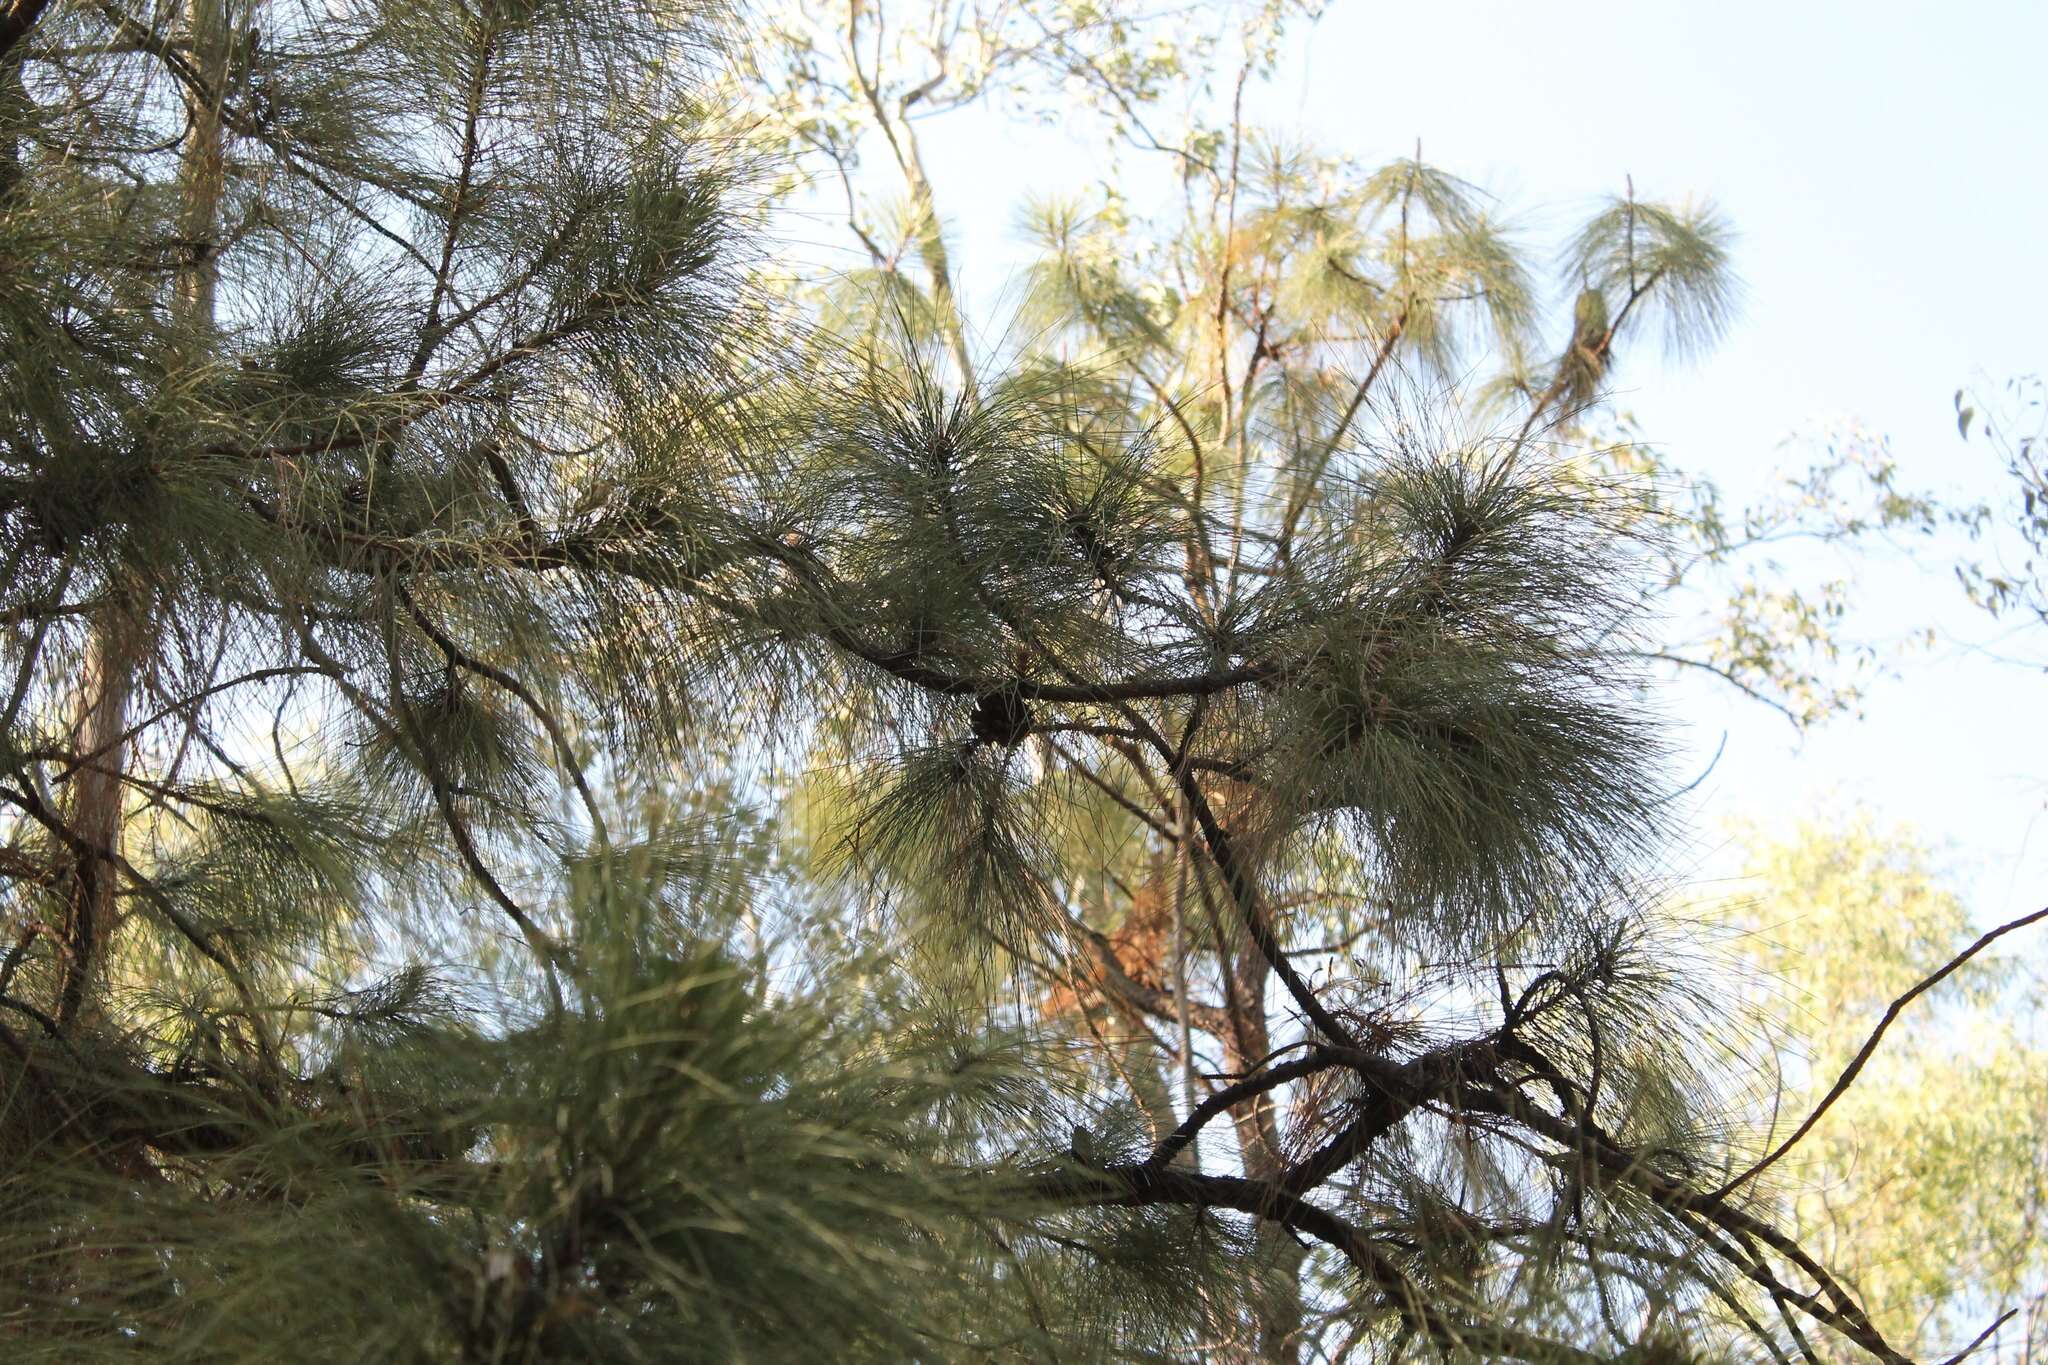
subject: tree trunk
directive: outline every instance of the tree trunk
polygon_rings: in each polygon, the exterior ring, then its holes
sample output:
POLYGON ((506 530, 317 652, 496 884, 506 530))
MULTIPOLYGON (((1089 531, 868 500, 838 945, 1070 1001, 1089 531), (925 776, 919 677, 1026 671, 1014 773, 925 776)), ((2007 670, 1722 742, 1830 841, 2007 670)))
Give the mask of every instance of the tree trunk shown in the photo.
MULTIPOLYGON (((1272 1275, 1269 1289, 1252 1303, 1257 1333, 1257 1359, 1277 1365, 1296 1365, 1301 1355, 1302 1302, 1300 1276, 1307 1252, 1273 1222, 1259 1224, 1260 1249, 1272 1275)), ((1234 967, 1242 1039, 1224 1039, 1230 1070, 1244 1073, 1270 1051, 1270 1033, 1264 1003, 1271 967, 1256 949, 1245 944, 1234 967)), ((1257 1096, 1232 1111, 1245 1175, 1254 1179, 1275 1179, 1285 1167, 1278 1114, 1270 1091, 1257 1096)))
MULTIPOLYGON (((73 746, 82 761, 71 780, 66 822, 86 849, 74 862, 65 913, 65 965, 56 1014, 61 1023, 77 1018, 105 964, 108 941, 115 926, 120 873, 113 859, 121 855, 132 702, 155 647, 157 624, 146 575, 129 560, 116 565, 105 588, 105 602, 94 615, 74 707, 73 746)), ((192 122, 184 140, 180 172, 180 239, 190 261, 174 278, 169 306, 183 356, 172 361, 201 362, 211 348, 219 272, 214 241, 225 178, 225 151, 221 104, 227 95, 232 29, 226 0, 189 0, 184 17, 185 41, 208 92, 207 99, 193 94, 192 122)))
POLYGON ((200 348, 209 346, 219 272, 215 239, 225 176, 225 148, 221 107, 227 98, 234 38, 228 10, 231 0, 188 0, 186 15, 187 38, 195 64, 210 91, 210 100, 195 99, 192 125, 184 142, 180 177, 181 235, 191 253, 191 263, 177 274, 174 318, 200 348))
POLYGON ((105 946, 114 926, 119 873, 110 859, 121 852, 125 760, 130 747, 125 738, 138 663, 141 626, 118 587, 95 616, 79 687, 71 744, 82 763, 71 779, 67 825, 88 850, 75 860, 67 901, 64 934, 65 967, 56 1016, 60 1024, 77 1018, 104 959, 105 946))

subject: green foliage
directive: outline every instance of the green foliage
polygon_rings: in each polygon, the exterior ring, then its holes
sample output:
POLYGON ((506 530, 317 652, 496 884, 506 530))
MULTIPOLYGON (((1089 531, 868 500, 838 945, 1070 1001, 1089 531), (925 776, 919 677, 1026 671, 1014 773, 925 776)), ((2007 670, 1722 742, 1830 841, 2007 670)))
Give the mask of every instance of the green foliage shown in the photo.
MULTIPOLYGON (((1803 1316, 1880 1360, 1898 1359, 1853 1295, 1767 1223, 1767 1199, 1709 1193, 1738 1083, 1714 1010, 1645 892, 1667 808, 1633 672, 1650 539, 1637 490, 1535 456, 1537 427, 1570 418, 1567 370, 1520 371, 1541 322, 1533 276, 1482 195, 1416 157, 1370 172, 1198 119, 1173 149, 1194 206, 1174 231, 1048 205, 1030 343, 999 373, 972 349, 911 116, 1052 73, 1078 77, 1133 142, 1168 95, 1199 89, 1213 46, 1160 46, 1176 25, 1091 5, 934 12, 933 79, 867 65, 886 25, 865 5, 795 16, 764 49, 792 80, 767 130, 843 160, 870 114, 902 173, 905 207, 886 234, 855 205, 876 293, 779 296, 754 271, 758 144, 703 74, 724 41, 711 10, 537 3, 236 4, 63 11, 0 53, 0 624, 0 953, 0 1244, 20 1268, 0 1313, 9 1358, 550 1360, 1294 1358, 1351 1344, 1380 1358, 1652 1359, 1709 1297, 1750 1343, 1788 1265, 1821 1286, 1803 1316), (1528 403, 1514 436, 1469 440, 1442 412, 1383 403, 1380 374, 1444 375, 1490 351, 1528 403)), ((1603 367, 1632 305, 1701 336, 1723 319, 1729 291, 1713 219, 1629 202, 1581 243, 1583 288, 1630 293, 1576 328, 1603 367)), ((1270 64, 1288 8, 1239 14, 1247 71, 1270 64)))
MULTIPOLYGON (((287 1107, 216 1080, 205 1109, 194 1112, 194 1083, 138 1071, 118 1090, 103 1057, 84 1075, 42 1047, 9 1080, 9 1253, 39 1270, 16 1288, 9 1314, 11 1351, 17 1359, 709 1360, 798 1358, 823 1335, 845 1359, 894 1359, 1013 1330, 995 1280, 968 1286, 973 1221, 1002 1207, 996 1177, 950 1177, 934 1163, 949 1141, 931 1116, 960 1085, 939 1063, 904 1047, 857 1061, 810 1001, 763 1001, 759 979, 708 944, 613 969, 575 1013, 509 1032, 486 1023, 502 1006, 480 999, 428 1023, 419 976, 355 994, 334 1016, 327 1056, 287 1107), (135 1123, 191 1115, 142 1139, 208 1171, 203 1184, 173 1177, 141 1192, 111 1172, 52 1171, 46 1144, 83 1135, 37 1109, 92 1094, 105 1133, 114 1096, 135 1123)), ((585 927, 614 948, 631 926, 594 916, 585 927)))
POLYGON ((1250 597, 1257 620, 1287 623, 1289 639, 1278 651, 1297 661, 1303 684, 1284 690, 1264 724, 1269 747, 1243 756, 1265 779, 1277 835, 1295 821, 1328 812, 1355 822, 1376 859, 1380 893, 1420 914, 1411 930, 1471 947, 1512 926, 1534 901, 1594 894, 1628 866, 1649 839, 1656 740, 1614 701, 1628 682, 1593 645, 1628 628, 1627 565, 1575 547, 1615 542, 1598 503, 1506 469, 1498 452, 1476 451, 1423 461, 1395 458, 1382 476, 1356 489, 1357 522, 1369 532, 1297 549, 1294 573, 1250 597))

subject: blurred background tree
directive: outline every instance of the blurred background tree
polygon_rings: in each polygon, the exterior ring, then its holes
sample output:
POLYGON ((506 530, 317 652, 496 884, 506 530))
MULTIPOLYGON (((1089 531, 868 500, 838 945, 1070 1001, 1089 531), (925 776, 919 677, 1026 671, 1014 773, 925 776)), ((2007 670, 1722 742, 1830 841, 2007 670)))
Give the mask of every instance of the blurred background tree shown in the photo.
MULTIPOLYGON (((1789 1161, 1780 1197, 1787 1213, 1858 1289, 1896 1342, 1922 1342, 1929 1353, 1971 1336, 1994 1314, 2015 1307, 2020 1315, 1999 1341, 2003 1355, 2030 1359, 2048 1346, 2041 1226, 2048 1189, 2048 1061, 2040 1047, 2042 982, 2022 958, 1989 956, 1975 960, 1904 1015, 1860 1077, 1789 1161)), ((1758 971, 1751 1000, 1761 1023, 1778 1042, 1786 1085, 1769 1093, 1763 1115, 1778 1134, 1809 1112, 1855 1054, 1888 1005, 1950 959, 1974 936, 1967 908, 1935 872, 1935 855, 1907 830, 1881 827, 1864 811, 1772 836, 1753 828, 1741 836, 1756 894, 1726 906, 1743 955, 1758 971)))

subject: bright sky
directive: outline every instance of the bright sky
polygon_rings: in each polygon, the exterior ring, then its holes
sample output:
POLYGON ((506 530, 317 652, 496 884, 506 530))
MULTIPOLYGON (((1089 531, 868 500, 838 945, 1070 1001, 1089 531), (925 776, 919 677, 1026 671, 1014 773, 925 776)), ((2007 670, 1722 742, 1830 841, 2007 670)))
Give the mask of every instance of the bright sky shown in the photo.
MULTIPOLYGON (((1748 289, 1742 320, 1714 354, 1681 370, 1628 358, 1614 379, 1648 437, 1737 497, 1804 456, 1788 436, 1845 418, 1889 437, 1907 485, 1982 497, 2000 490, 1989 449, 1956 437, 1954 389, 2048 371, 2048 270, 2040 245, 2048 208, 2048 121, 2040 108, 2040 55, 2048 49, 2048 4, 1578 3, 1562 6, 1447 0, 1397 5, 1338 0, 1318 27, 1297 30, 1278 81, 1247 101, 1258 122, 1375 163, 1410 153, 1419 136, 1425 158, 1494 192, 1534 242, 1550 242, 1629 173, 1645 198, 1714 198, 1741 234, 1735 261, 1748 289)), ((1932 839, 1981 920, 2003 919, 2048 902, 2048 726, 2040 724, 2048 676, 1981 653, 2001 632, 1962 604, 1952 579, 1894 558, 1862 568, 1860 633, 1879 637, 1933 624, 1952 642, 1901 662, 1902 678, 1875 687, 1863 721, 1836 721, 1798 744, 1784 720, 1719 688, 1684 686, 1667 700, 1702 768, 1726 732, 1723 758, 1700 790, 1698 860, 1718 867, 1724 819, 1744 815, 1771 825, 1858 800, 1932 839)), ((1025 193, 1084 189, 1101 176, 1099 144, 953 116, 927 125, 926 152, 973 299, 999 301, 1023 260, 1010 225, 1025 193)))

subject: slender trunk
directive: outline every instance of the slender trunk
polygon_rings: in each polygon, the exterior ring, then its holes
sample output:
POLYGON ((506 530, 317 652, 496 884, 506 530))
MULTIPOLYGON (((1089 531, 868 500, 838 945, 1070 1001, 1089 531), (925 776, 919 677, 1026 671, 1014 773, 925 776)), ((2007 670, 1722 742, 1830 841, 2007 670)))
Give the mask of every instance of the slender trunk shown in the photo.
POLYGON ((95 616, 81 678, 71 743, 83 762, 71 780, 67 824, 88 849, 75 863, 66 910, 64 944, 66 964, 56 1015, 61 1024, 78 1017, 92 983, 104 961, 105 948, 114 927, 118 873, 106 856, 120 853, 125 790, 122 778, 129 746, 125 739, 138 664, 140 624, 128 608, 127 594, 116 592, 95 616))
MULTIPOLYGON (((1252 1304, 1257 1334, 1257 1358, 1262 1361, 1293 1365, 1301 1359, 1303 1307, 1299 1280, 1307 1252, 1275 1225, 1261 1222, 1258 1233, 1261 1254, 1270 1267, 1269 1288, 1252 1304)), ((1242 1019, 1242 1053, 1234 1042, 1226 1048, 1231 1071, 1246 1071, 1270 1050, 1270 1031, 1263 1003, 1271 970, 1263 955, 1247 945, 1236 965, 1236 992, 1242 1019)), ((1244 1173, 1252 1179, 1274 1179, 1286 1166, 1276 1105, 1270 1092, 1255 1097, 1233 1113, 1244 1173)))
MULTIPOLYGON (((78 1017, 104 967, 116 916, 119 873, 112 859, 121 855, 132 703, 154 650, 158 627, 145 575, 130 561, 113 569, 103 604, 93 616, 75 707, 71 743, 84 761, 71 779, 66 822, 88 850, 76 861, 67 898, 65 933, 66 961, 56 1015, 65 1024, 78 1017)), ((225 150, 220 102, 225 98, 231 31, 226 0, 188 0, 184 37, 207 87, 207 98, 196 98, 181 161, 179 235, 190 263, 176 275, 169 304, 177 342, 188 361, 201 359, 210 348, 219 273, 214 240, 225 178, 225 150)))
POLYGON ((221 107, 228 94, 232 30, 228 10, 231 0, 188 0, 186 19, 188 41, 196 64, 205 79, 209 98, 198 100, 184 145, 180 176, 181 236, 191 252, 191 263, 176 279, 175 319, 198 349, 207 345, 215 314, 215 297, 219 275, 215 238, 225 177, 225 147, 221 107))
MULTIPOLYGON (((1190 865, 1189 835, 1193 822, 1184 799, 1179 803, 1176 827, 1178 834, 1175 853, 1175 877, 1172 900, 1172 955, 1177 1018, 1177 1037, 1183 1101, 1187 1113, 1192 1114, 1199 1102, 1197 1075, 1192 1048, 1191 998, 1188 965, 1189 943, 1187 917, 1190 865)), ((1186 1152, 1195 1154, 1198 1145, 1190 1142, 1186 1152)))

